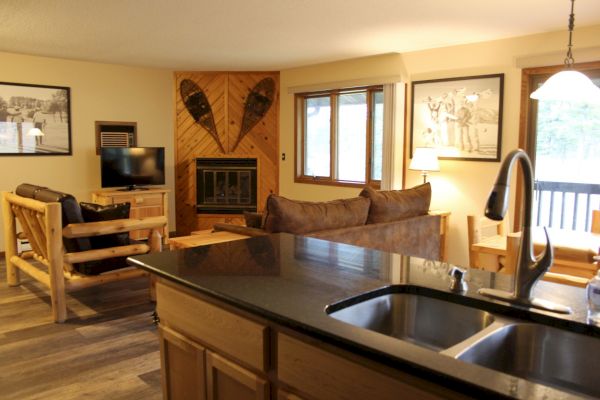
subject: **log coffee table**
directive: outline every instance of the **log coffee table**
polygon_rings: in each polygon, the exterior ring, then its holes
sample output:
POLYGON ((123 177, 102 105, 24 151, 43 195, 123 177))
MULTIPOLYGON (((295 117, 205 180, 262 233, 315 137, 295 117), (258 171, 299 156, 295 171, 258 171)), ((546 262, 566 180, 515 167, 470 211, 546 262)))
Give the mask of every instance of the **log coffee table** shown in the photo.
POLYGON ((249 238, 249 236, 223 231, 201 230, 203 231, 195 231, 191 233, 193 235, 169 238, 170 250, 187 248, 213 244, 249 238))

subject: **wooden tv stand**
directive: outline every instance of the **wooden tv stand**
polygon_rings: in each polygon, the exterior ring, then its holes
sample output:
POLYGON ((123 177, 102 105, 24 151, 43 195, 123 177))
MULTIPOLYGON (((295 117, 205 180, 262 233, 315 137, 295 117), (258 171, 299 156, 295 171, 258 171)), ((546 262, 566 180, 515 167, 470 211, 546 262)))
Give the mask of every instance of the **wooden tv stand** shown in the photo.
MULTIPOLYGON (((92 202, 103 205, 108 205, 120 203, 129 202, 131 206, 130 211, 130 218, 138 218, 154 216, 166 216, 168 219, 168 194, 169 190, 164 188, 151 188, 153 189, 125 191, 113 190, 100 190, 92 192, 92 202)), ((143 239, 147 237, 147 231, 134 231, 130 233, 130 237, 135 240, 143 239)), ((169 229, 166 225, 162 232, 163 240, 163 244, 168 244, 169 236, 169 229)))

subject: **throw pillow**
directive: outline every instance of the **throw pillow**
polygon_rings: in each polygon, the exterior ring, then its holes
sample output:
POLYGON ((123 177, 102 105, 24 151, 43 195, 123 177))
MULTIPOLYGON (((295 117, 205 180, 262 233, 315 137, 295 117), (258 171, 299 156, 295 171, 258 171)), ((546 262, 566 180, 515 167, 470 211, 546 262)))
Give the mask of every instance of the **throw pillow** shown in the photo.
MULTIPOLYGON (((93 222, 106 221, 118 219, 125 219, 129 218, 130 208, 130 203, 122 203, 110 205, 103 205, 81 202, 80 205, 84 221, 87 222, 93 222)), ((90 238, 91 244, 93 249, 98 249, 110 247, 126 245, 130 244, 129 237, 129 233, 124 233, 112 234, 92 237, 90 238)))
POLYGON ((257 228, 262 228, 262 223, 263 217, 261 213, 251 212, 244 211, 243 213, 245 221, 246 227, 257 228))
POLYGON ((395 221, 403 219, 427 214, 430 206, 431 198, 431 187, 429 182, 409 189, 403 190, 377 191, 369 187, 365 187, 359 195, 371 200, 371 205, 367 221, 368 224, 395 221))
POLYGON ((343 228, 360 225, 364 225, 367 219, 370 201, 366 198, 360 197, 323 202, 315 202, 297 201, 274 195, 270 195, 267 200, 266 215, 264 229, 271 233, 283 232, 295 234, 301 234, 330 229, 343 228))

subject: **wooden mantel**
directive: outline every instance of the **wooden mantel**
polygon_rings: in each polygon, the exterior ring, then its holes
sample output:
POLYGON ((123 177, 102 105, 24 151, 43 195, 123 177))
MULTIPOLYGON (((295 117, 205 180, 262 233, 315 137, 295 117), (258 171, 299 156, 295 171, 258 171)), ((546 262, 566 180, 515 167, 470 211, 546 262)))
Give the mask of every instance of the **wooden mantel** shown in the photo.
POLYGON ((256 158, 258 169, 258 208, 261 210, 269 193, 278 193, 279 115, 279 72, 175 72, 175 108, 176 188, 175 192, 177 232, 181 235, 187 235, 196 230, 210 229, 215 222, 227 222, 240 223, 244 220, 240 214, 196 214, 196 168, 195 159, 203 157, 256 158), (246 101, 253 88, 265 78, 272 78, 275 83, 275 95, 272 104, 265 115, 244 136, 237 147, 233 150, 242 128, 246 101), (193 82, 204 94, 210 106, 215 130, 221 145, 206 127, 209 123, 200 124, 194 118, 184 103, 180 90, 181 84, 185 79, 193 82))

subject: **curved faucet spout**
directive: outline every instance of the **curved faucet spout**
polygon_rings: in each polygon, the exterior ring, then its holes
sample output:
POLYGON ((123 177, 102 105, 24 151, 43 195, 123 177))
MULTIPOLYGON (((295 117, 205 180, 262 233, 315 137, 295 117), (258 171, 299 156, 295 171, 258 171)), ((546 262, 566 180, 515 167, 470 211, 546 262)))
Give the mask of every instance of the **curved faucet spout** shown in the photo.
POLYGON ((486 217, 495 220, 502 220, 506 214, 509 203, 509 181, 513 166, 518 159, 524 179, 523 215, 520 240, 515 271, 514 290, 512 294, 492 289, 479 289, 481 294, 505 300, 524 305, 547 309, 558 312, 569 313, 570 308, 532 298, 531 293, 539 278, 549 269, 553 262, 553 250, 547 230, 545 228, 546 242, 545 250, 537 257, 534 256, 533 247, 531 219, 533 192, 534 187, 533 170, 530 158, 524 150, 518 149, 510 152, 503 161, 495 183, 487 201, 485 212, 486 217))

